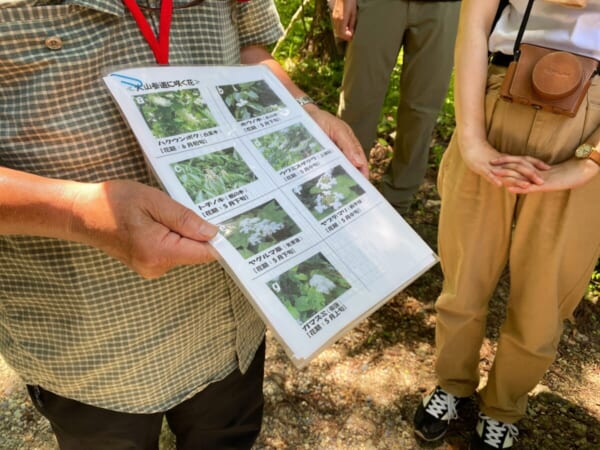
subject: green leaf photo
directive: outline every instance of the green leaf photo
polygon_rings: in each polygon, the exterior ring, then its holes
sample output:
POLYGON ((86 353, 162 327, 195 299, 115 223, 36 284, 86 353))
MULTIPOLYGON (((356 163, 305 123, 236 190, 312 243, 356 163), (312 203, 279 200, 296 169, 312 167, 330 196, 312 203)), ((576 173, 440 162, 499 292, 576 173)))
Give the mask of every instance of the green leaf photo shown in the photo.
POLYGON ((321 310, 351 288, 350 284, 320 252, 268 282, 268 285, 289 312, 300 325, 304 323, 321 310))
POLYGON ((323 150, 321 145, 308 131, 303 125, 298 123, 284 129, 256 138, 252 142, 275 170, 280 170, 323 150))
POLYGON ((219 226, 223 235, 245 259, 263 251, 297 234, 301 231, 297 224, 287 214, 277 201, 273 199, 234 218, 224 222, 219 226))
POLYGON ((249 82, 237 84, 219 86, 217 89, 223 100, 234 118, 239 121, 261 116, 270 112, 279 110, 285 108, 285 105, 263 79, 249 82))
POLYGON ((162 138, 215 127, 217 123, 205 102, 203 101, 200 91, 195 88, 175 91, 161 92, 143 95, 135 96, 134 99, 153 135, 157 138, 162 138))
POLYGON ((312 179, 305 183, 294 188, 294 192, 298 198, 310 211, 317 220, 321 220, 357 198, 363 194, 364 190, 358 185, 354 179, 349 176, 341 166, 336 167, 312 179))
POLYGON ((232 147, 200 156, 170 164, 175 175, 192 200, 197 204, 248 184, 256 180, 256 176, 236 150, 232 147))

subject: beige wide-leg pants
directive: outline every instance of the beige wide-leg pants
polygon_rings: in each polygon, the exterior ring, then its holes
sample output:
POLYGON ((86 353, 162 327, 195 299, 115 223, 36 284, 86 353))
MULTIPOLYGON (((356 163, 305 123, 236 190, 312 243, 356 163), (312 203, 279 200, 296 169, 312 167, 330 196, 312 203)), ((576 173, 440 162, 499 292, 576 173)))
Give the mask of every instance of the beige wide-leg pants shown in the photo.
MULTIPOLYGON (((445 279, 442 292, 436 304, 437 314, 436 342, 438 354, 436 368, 439 384, 455 396, 467 396, 473 393, 479 382, 479 351, 484 337, 488 302, 507 263, 510 271, 510 289, 506 320, 501 329, 496 355, 486 386, 480 391, 481 411, 499 421, 513 423, 525 414, 528 392, 534 388, 554 359, 565 319, 569 319, 585 292, 595 265, 600 255, 600 175, 584 186, 572 190, 522 195, 515 195, 492 185, 466 167, 461 157, 457 141, 453 139, 443 158, 439 173, 438 186, 442 201, 439 229, 439 252, 445 279)), ((600 125, 600 76, 596 76, 578 113, 574 118, 539 111, 527 106, 512 104, 499 99, 498 91, 505 72, 504 68, 490 66, 486 99, 486 116, 489 142, 502 152, 519 155, 528 154, 552 164, 572 158, 576 147, 600 125)))

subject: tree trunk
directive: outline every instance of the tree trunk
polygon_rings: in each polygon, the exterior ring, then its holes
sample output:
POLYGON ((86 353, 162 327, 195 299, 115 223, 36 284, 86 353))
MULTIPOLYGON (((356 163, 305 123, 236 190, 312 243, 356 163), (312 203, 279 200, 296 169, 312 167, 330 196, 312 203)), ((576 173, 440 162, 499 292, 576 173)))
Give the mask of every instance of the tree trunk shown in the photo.
POLYGON ((307 35, 304 50, 311 53, 312 56, 319 59, 324 62, 340 59, 343 55, 338 46, 332 30, 331 15, 327 0, 314 0, 314 10, 312 23, 307 35))

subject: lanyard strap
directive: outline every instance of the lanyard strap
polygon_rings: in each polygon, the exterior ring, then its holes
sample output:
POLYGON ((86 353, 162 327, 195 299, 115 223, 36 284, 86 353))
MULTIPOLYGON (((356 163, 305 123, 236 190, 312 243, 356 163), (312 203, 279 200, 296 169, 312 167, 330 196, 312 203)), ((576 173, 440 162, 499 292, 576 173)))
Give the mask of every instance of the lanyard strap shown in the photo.
POLYGON ((158 36, 155 36, 153 31, 138 5, 136 0, 123 0, 123 2, 128 8, 135 20, 142 34, 147 41, 153 52, 157 63, 163 65, 169 64, 169 37, 171 25, 173 6, 172 0, 162 0, 161 4, 159 24, 159 31, 158 36))

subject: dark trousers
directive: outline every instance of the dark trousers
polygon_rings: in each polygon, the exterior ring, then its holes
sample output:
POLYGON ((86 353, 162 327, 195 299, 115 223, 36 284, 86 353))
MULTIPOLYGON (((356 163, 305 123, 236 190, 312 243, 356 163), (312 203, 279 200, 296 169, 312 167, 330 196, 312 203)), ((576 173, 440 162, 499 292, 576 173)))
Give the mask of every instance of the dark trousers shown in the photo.
POLYGON ((263 394, 262 390, 265 348, 264 341, 247 372, 243 375, 238 369, 221 381, 212 384, 196 395, 164 413, 144 414, 134 414, 122 413, 96 407, 56 395, 37 386, 28 386, 30 396, 37 410, 49 420, 61 450, 157 450, 162 421, 165 416, 170 428, 176 437, 178 450, 227 450, 250 449, 260 431, 263 408, 263 394))

